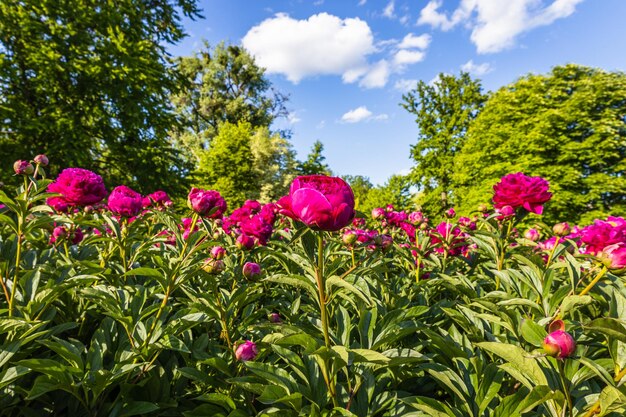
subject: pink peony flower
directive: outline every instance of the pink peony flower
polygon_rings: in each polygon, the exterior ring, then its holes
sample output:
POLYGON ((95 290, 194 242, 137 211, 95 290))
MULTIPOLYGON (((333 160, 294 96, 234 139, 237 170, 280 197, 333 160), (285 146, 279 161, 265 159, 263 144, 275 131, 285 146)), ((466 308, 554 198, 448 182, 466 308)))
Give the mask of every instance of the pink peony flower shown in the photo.
POLYGON ((142 196, 138 193, 125 185, 121 185, 113 189, 108 199, 108 208, 115 214, 128 218, 136 216, 138 215, 142 208, 142 196))
POLYGON ((277 203, 283 212, 293 218, 316 230, 337 231, 350 224, 355 215, 355 204, 353 191, 347 183, 340 178, 320 175, 298 176, 291 184, 289 196, 281 198, 277 203))
POLYGON ((612 269, 622 269, 626 268, 626 242, 621 242, 619 243, 613 244, 605 247, 599 255, 600 258, 605 260, 608 267, 612 269))
POLYGON ((191 209, 202 216, 215 219, 221 218, 227 207, 226 201, 224 199, 217 191, 211 190, 203 190, 195 188, 192 188, 188 196, 188 204, 191 209))
POLYGON ((543 346, 548 356, 553 356, 562 359, 572 356, 576 348, 576 343, 573 337, 568 333, 563 330, 556 330, 547 335, 544 340, 543 346))
POLYGON ((586 253, 595 254, 599 253, 606 247, 618 243, 626 243, 626 220, 620 217, 608 217, 607 221, 599 220, 595 220, 593 224, 585 227, 580 231, 581 241, 586 246, 586 253))
POLYGON ((420 224, 425 220, 424 216, 422 212, 411 212, 408 216, 408 220, 411 224, 416 225, 420 224))
POLYGON ((237 360, 242 361, 249 361, 253 360, 257 357, 258 353, 257 347, 255 343, 251 341, 246 341, 243 343, 238 345, 235 351, 235 356, 237 360))
POLYGON ((500 182, 493 186, 494 192, 493 202, 496 209, 500 209, 506 206, 510 206, 514 209, 522 207, 528 211, 538 214, 542 214, 543 210, 543 204, 551 199, 552 195, 548 190, 550 184, 544 179, 540 177, 530 177, 520 172, 512 174, 509 174, 501 178, 500 182))
POLYGON ((159 190, 146 196, 142 200, 142 204, 143 208, 147 208, 153 206, 158 208, 165 207, 169 207, 173 204, 171 200, 165 191, 159 190))
POLYGON ((47 191, 51 193, 58 193, 62 196, 49 198, 46 202, 57 211, 66 212, 70 207, 75 206, 83 207, 89 205, 93 205, 103 200, 107 193, 102 178, 98 175, 88 170, 80 168, 67 168, 60 173, 54 182, 49 185, 47 191))
POLYGON ((256 263, 250 262, 246 262, 243 267, 242 272, 244 277, 249 280, 252 280, 260 276, 262 271, 260 265, 256 263))
POLYGON ((372 219, 377 220, 385 218, 386 214, 385 210, 382 208, 374 208, 371 213, 372 219))

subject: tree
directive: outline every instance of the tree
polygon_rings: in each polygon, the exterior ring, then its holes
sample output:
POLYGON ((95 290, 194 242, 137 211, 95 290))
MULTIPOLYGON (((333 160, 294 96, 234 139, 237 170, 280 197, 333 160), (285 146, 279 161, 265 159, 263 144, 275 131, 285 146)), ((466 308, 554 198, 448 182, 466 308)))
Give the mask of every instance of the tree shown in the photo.
MULTIPOLYGON (((167 60, 166 45, 175 43, 184 37, 179 12, 191 18, 199 16, 195 0, 118 0, 114 2, 43 0, 3 0, 0 4, 0 165, 7 168, 16 159, 26 159, 43 152, 49 156, 53 173, 64 167, 75 166, 91 169, 104 176, 109 185, 126 183, 147 192, 159 187, 176 188, 187 170, 167 139, 167 132, 176 122, 170 109, 169 97, 179 83, 167 60)), ((6 175, 8 169, 2 169, 0 175, 6 175)))
POLYGON ((504 174, 521 171, 528 175, 538 175, 547 179, 554 196, 545 208, 544 217, 546 221, 588 222, 593 219, 626 212, 626 73, 612 72, 570 64, 556 67, 547 75, 528 75, 497 91, 488 101, 478 117, 472 122, 465 145, 456 158, 455 194, 461 197, 462 210, 471 211, 477 204, 490 201, 492 196, 492 187, 504 174))
POLYGON ((324 147, 322 141, 316 140, 313 145, 310 152, 305 161, 298 162, 297 171, 299 175, 312 175, 317 174, 328 175, 332 175, 332 172, 327 164, 323 162, 327 159, 323 155, 324 147))
POLYGON ((360 206, 359 210, 366 214, 370 214, 373 209, 379 207, 385 207, 389 204, 393 205, 395 210, 406 210, 411 212, 415 207, 411 198, 411 194, 410 189, 411 185, 410 180, 407 176, 399 175, 392 175, 383 186, 377 186, 368 191, 365 199, 360 206))
POLYGON ((213 138, 210 148, 201 152, 198 174, 198 187, 218 190, 227 201, 230 208, 236 208, 246 200, 251 199, 267 202, 274 201, 288 193, 289 186, 295 175, 295 158, 289 142, 278 133, 271 134, 267 127, 254 128, 248 121, 235 124, 224 122, 219 127, 217 136, 213 138))
POLYGON ((233 124, 240 122, 248 122, 252 128, 269 127, 275 119, 288 114, 285 105, 287 97, 273 89, 271 82, 265 77, 265 70, 256 65, 253 57, 243 47, 221 43, 212 49, 205 42, 204 49, 192 56, 178 58, 176 63, 178 71, 185 77, 187 87, 171 96, 177 113, 187 124, 172 134, 186 152, 187 158, 196 164, 200 154, 210 146, 212 139, 219 134, 219 127, 226 122, 233 124))
POLYGON ((412 170, 410 177, 421 193, 419 203, 427 214, 432 218, 440 217, 446 209, 455 204, 456 196, 450 193, 452 182, 452 174, 454 170, 454 156, 462 146, 470 123, 480 111, 486 98, 482 91, 481 82, 472 79, 468 73, 462 72, 458 77, 441 73, 433 85, 419 80, 415 89, 404 95, 402 105, 406 110, 415 115, 418 128, 417 143, 411 147, 411 156, 416 164, 412 170))

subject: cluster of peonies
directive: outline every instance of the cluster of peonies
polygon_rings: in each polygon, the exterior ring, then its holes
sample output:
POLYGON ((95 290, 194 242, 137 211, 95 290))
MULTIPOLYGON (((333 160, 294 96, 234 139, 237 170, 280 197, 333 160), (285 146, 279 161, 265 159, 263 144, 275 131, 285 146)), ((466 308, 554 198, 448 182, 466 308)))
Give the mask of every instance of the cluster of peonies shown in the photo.
POLYGON ((271 203, 263 205, 257 201, 253 200, 247 200, 241 207, 233 211, 230 216, 224 218, 222 224, 223 230, 228 234, 233 234, 237 235, 237 243, 240 248, 251 249, 255 245, 266 246, 274 230, 274 225, 276 218, 277 208, 275 204, 271 203))
POLYGON ((73 228, 69 228, 66 226, 55 226, 50 236, 49 243, 54 246, 63 242, 68 242, 74 245, 78 244, 83 240, 84 236, 83 232, 80 227, 73 228))

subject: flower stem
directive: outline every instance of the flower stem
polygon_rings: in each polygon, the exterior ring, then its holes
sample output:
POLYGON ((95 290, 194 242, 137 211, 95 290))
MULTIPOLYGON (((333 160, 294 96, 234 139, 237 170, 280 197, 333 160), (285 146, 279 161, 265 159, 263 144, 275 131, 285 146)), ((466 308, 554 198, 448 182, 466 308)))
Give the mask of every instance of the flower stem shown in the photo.
POLYGON ((324 250, 323 231, 318 231, 318 253, 316 274, 319 298, 322 327, 326 347, 330 349, 331 343, 328 330, 328 324, 325 289, 324 268, 324 250))
MULTIPOLYGON (((560 380, 562 385, 563 391, 565 395, 567 403, 564 407, 567 407, 569 417, 573 417, 573 403, 565 375, 564 365, 564 361, 560 359, 557 359, 560 380)), ((565 417, 565 410, 564 408, 562 415, 565 417)))
POLYGON ((583 289, 579 295, 584 295, 591 291, 591 290, 603 276, 607 273, 608 269, 605 265, 602 269, 594 279, 583 289))
POLYGON ((14 272, 8 308, 8 316, 12 318, 13 314, 14 303, 19 277, 19 270, 21 258, 22 246, 22 228, 23 222, 21 217, 18 218, 17 237, 17 241, 16 256, 14 272))

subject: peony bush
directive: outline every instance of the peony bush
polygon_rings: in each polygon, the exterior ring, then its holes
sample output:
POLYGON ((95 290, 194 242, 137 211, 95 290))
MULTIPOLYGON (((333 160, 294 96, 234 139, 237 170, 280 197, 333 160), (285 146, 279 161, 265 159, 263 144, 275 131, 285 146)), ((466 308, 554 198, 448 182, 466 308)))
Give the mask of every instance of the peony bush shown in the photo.
POLYGON ((40 155, 30 161, 17 161, 14 169, 22 185, 0 191, 0 416, 76 415, 81 416, 452 416, 456 417, 563 416, 622 416, 626 411, 626 220, 618 215, 586 225, 545 225, 539 216, 551 197, 547 181, 519 173, 507 175, 494 187, 493 206, 459 217, 452 207, 441 222, 432 222, 419 212, 405 213, 386 205, 366 215, 358 212, 351 188, 339 178, 312 175, 295 179, 288 196, 267 205, 252 200, 231 211, 218 191, 191 189, 187 208, 175 207, 163 189, 144 196, 121 184, 108 193, 99 174, 78 168, 67 168, 53 181, 45 178, 46 156, 40 155))

